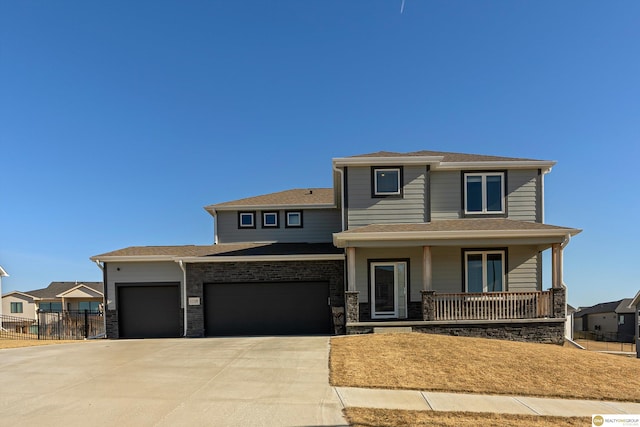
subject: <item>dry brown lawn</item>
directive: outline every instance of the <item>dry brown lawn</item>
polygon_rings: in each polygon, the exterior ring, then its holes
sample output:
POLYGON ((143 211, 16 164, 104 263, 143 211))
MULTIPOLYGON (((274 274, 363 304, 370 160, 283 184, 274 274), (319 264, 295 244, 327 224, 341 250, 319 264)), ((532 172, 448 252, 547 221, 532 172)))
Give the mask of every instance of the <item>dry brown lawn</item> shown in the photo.
POLYGON ((417 411, 356 408, 345 408, 344 413, 351 426, 358 427, 388 427, 407 426, 424 427, 428 426, 445 427, 466 427, 489 426, 514 427, 574 427, 591 425, 591 417, 558 417, 527 415, 495 414, 484 413, 450 412, 417 411))
POLYGON ((38 340, 36 339, 20 340, 4 339, 0 338, 0 350, 3 349, 25 347, 37 346, 59 344, 71 343, 75 343, 82 342, 81 340, 38 340))
POLYGON ((331 341, 330 366, 330 380, 332 385, 339 386, 496 394, 583 399, 615 400, 640 402, 640 359, 625 358, 548 344, 521 343, 499 340, 410 333, 406 334, 378 334, 334 337, 331 341))

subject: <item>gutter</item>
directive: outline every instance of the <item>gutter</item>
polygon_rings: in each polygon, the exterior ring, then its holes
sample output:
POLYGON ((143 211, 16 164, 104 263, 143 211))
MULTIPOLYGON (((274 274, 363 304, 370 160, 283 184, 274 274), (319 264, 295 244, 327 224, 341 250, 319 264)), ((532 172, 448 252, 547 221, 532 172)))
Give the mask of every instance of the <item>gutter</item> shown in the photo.
POLYGON ((186 269, 182 259, 178 259, 180 260, 176 260, 183 273, 183 287, 182 285, 183 291, 183 337, 187 337, 187 303, 186 280, 186 269))

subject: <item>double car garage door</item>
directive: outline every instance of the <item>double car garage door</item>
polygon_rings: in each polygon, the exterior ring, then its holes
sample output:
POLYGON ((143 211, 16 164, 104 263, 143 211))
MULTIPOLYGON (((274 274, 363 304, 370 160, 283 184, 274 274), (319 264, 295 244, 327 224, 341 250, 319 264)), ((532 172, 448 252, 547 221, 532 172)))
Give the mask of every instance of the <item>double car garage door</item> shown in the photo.
MULTIPOLYGON (((331 332, 331 318, 329 304, 329 286, 327 282, 265 282, 260 283, 210 283, 204 285, 203 306, 205 335, 210 336, 322 334, 331 332)), ((118 286, 119 322, 120 338, 131 338, 178 337, 182 335, 181 325, 180 292, 178 284, 131 284, 118 286)))

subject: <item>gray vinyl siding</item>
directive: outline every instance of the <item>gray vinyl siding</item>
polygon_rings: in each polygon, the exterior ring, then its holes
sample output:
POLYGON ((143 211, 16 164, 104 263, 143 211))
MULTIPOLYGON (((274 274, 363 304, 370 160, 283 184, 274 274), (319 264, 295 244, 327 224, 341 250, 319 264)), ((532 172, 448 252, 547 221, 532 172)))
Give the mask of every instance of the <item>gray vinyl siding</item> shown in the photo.
MULTIPOLYGON (((539 253, 536 246, 512 246, 507 249, 507 260, 508 264, 507 279, 508 291, 513 292, 536 291, 542 289, 541 278, 541 270, 539 253)), ((433 289, 438 292, 464 292, 463 281, 464 268, 462 260, 462 247, 432 247, 432 271, 433 289)))
POLYGON ((433 290, 437 292, 452 293, 456 293, 463 292, 462 268, 461 255, 461 249, 458 247, 431 247, 432 265, 432 282, 433 290))
POLYGON ((166 282, 183 282, 183 274, 182 270, 176 262, 111 262, 106 264, 107 275, 106 291, 106 305, 108 310, 115 310, 116 306, 115 295, 116 297, 115 286, 116 283, 143 283, 166 282))
POLYGON ((347 175, 347 214, 348 228, 363 226, 376 223, 421 223, 426 221, 427 216, 425 211, 426 185, 425 187, 426 166, 403 166, 403 198, 397 198, 390 197, 384 198, 373 198, 371 188, 371 167, 366 167, 349 167, 347 175))
POLYGON ((359 291, 359 302, 369 302, 369 274, 368 267, 369 265, 368 260, 386 260, 409 259, 409 294, 408 302, 421 302, 422 278, 423 271, 422 264, 422 247, 415 247, 411 248, 394 248, 390 249, 368 248, 356 248, 356 290, 359 291))
POLYGON ((538 170, 512 170, 508 172, 507 187, 507 195, 508 217, 509 219, 525 221, 537 222, 541 221, 541 206, 539 206, 540 194, 540 188, 538 174, 538 170))
POLYGON ((537 291, 542 289, 539 261, 538 250, 536 246, 514 246, 509 248, 508 255, 508 291, 512 292, 527 291, 537 291))
POLYGON ((430 175, 431 185, 431 220, 446 219, 457 219, 461 217, 461 205, 462 201, 461 190, 461 175, 460 171, 432 171, 430 175))
MULTIPOLYGON (((279 210, 279 228, 262 228, 261 211, 256 211, 256 228, 238 229, 238 211, 219 211, 216 217, 217 225, 218 243, 253 242, 276 242, 293 243, 306 242, 310 243, 327 242, 332 242, 332 233, 341 231, 340 209, 311 209, 303 211, 303 228, 285 228, 285 210, 279 210)), ((253 211, 249 209, 245 211, 253 211)))

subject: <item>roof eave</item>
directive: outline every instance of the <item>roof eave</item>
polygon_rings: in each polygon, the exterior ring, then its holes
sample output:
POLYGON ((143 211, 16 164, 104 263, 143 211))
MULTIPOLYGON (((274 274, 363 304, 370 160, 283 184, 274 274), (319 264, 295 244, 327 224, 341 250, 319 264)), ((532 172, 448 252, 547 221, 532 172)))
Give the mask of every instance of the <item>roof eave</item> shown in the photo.
POLYGON ((206 206, 205 209, 210 212, 215 211, 228 211, 251 210, 282 210, 305 209, 333 209, 337 208, 336 203, 329 203, 327 204, 287 204, 257 205, 214 205, 206 206))
POLYGON ((434 170, 441 170, 482 169, 540 169, 544 172, 549 172, 557 162, 553 161, 513 160, 515 161, 485 161, 463 162, 443 162, 434 166, 434 170))
POLYGON ((568 235, 574 236, 583 231, 578 229, 560 229, 558 230, 487 230, 471 231, 467 230, 445 231, 416 231, 392 232, 334 233, 333 238, 334 245, 338 247, 344 247, 350 242, 375 241, 414 240, 440 240, 463 239, 502 238, 523 238, 534 237, 562 238, 568 235))
POLYGON ((106 255, 102 256, 95 256, 90 258, 91 261, 98 262, 160 262, 164 261, 173 262, 177 258, 173 255, 106 255))
POLYGON ((456 162, 443 162, 443 156, 399 156, 397 157, 358 157, 336 158, 332 159, 334 167, 349 166, 360 166, 377 165, 381 166, 392 165, 432 165, 434 170, 488 169, 498 169, 502 168, 515 169, 541 169, 546 172, 550 171, 557 161, 531 160, 505 160, 456 162))
POLYGON ((442 156, 407 156, 387 157, 381 156, 383 157, 349 157, 333 158, 332 162, 335 167, 348 166, 356 166, 379 165, 383 166, 388 165, 396 165, 400 164, 407 165, 413 165, 436 164, 441 163, 444 157, 442 156))

